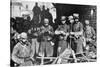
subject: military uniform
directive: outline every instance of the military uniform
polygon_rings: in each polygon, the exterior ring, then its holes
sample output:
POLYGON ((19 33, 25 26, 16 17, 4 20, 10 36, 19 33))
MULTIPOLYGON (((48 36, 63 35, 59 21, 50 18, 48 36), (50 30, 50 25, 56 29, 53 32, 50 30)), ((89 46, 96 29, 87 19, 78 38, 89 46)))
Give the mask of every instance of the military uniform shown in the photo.
MULTIPOLYGON (((59 34, 61 34, 62 33, 58 33, 59 35, 59 36, 58 49, 59 50, 60 47, 60 51, 58 51, 58 55, 59 54, 61 54, 68 46, 68 44, 65 37, 66 35, 63 36, 59 34)), ((69 25, 65 24, 63 25, 59 25, 59 26, 55 32, 58 31, 58 32, 63 31, 64 33, 68 33, 70 28, 69 25)))
POLYGON ((75 35, 74 44, 70 45, 72 46, 72 49, 74 49, 76 53, 82 53, 83 51, 83 42, 82 37, 83 33, 82 35, 83 31, 83 27, 82 23, 79 22, 75 23, 72 25, 72 32, 76 33, 73 35, 75 35))
POLYGON ((46 27, 45 26, 41 26, 40 33, 41 38, 40 49, 40 53, 38 54, 42 55, 40 54, 45 55, 46 53, 46 56, 53 56, 53 47, 51 43, 51 41, 53 33, 53 29, 50 25, 46 27))
POLYGON ((33 17, 32 21, 33 21, 35 25, 38 25, 40 20, 40 16, 41 10, 39 6, 35 4, 35 5, 32 11, 33 11, 33 15, 34 13, 33 17))
POLYGON ((36 55, 34 54, 38 55, 39 51, 40 43, 39 44, 38 38, 39 34, 38 33, 40 29, 39 27, 35 27, 33 31, 32 32, 32 37, 31 42, 32 40, 32 46, 31 46, 33 49, 33 55, 36 55))
POLYGON ((29 66, 33 65, 32 62, 32 60, 30 59, 27 58, 34 57, 32 56, 33 54, 32 55, 31 45, 22 45, 23 43, 22 42, 18 42, 15 46, 12 53, 12 59, 13 61, 21 66, 29 66), (29 60, 26 60, 27 59, 29 60))
POLYGON ((86 26, 85 29, 84 33, 85 37, 86 39, 87 37, 87 41, 89 39, 93 39, 94 35, 95 37, 95 32, 93 28, 94 27, 88 26, 86 26))
MULTIPOLYGON (((89 56, 90 53, 93 51, 94 54, 96 52, 95 31, 94 30, 93 27, 90 26, 89 25, 85 27, 84 35, 86 40, 86 50, 87 50, 87 54, 86 55, 89 56), (89 53, 89 52, 91 52, 89 53)), ((93 56, 92 54, 91 56, 93 56)))

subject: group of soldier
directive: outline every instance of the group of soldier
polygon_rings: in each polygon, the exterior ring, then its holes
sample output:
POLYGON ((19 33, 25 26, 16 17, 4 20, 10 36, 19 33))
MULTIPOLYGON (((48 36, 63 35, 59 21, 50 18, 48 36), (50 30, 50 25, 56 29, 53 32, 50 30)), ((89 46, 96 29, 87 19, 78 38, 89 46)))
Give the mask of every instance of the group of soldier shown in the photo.
MULTIPOLYGON (((12 60, 18 64, 23 65, 21 66, 25 65, 29 65, 29 66, 33 64, 35 60, 35 56, 52 57, 54 54, 55 48, 54 50, 55 42, 55 36, 59 37, 58 38, 58 42, 57 45, 58 43, 57 52, 57 56, 60 56, 66 49, 73 50, 75 54, 79 53, 83 53, 85 49, 86 50, 88 54, 89 51, 91 46, 94 46, 96 49, 96 45, 94 44, 96 36, 95 33, 94 29, 88 24, 90 23, 89 20, 85 20, 85 24, 86 24, 84 28, 83 25, 79 20, 79 14, 75 14, 74 12, 74 14, 68 17, 68 21, 66 23, 66 16, 61 16, 61 22, 62 24, 58 26, 58 28, 54 31, 52 26, 50 25, 49 24, 49 20, 48 18, 44 18, 44 24, 42 26, 34 28, 33 30, 33 28, 28 30, 28 33, 24 32, 23 31, 20 35, 19 33, 16 39, 18 39, 18 43, 14 46, 12 54, 12 60)), ((51 58, 50 60, 52 60, 51 58)))
MULTIPOLYGON (((57 51, 56 53, 57 53, 57 57, 61 55, 61 54, 65 55, 64 54, 69 57, 68 55, 70 54, 79 54, 84 52, 85 51, 86 51, 86 55, 88 56, 90 51, 92 52, 96 52, 96 36, 95 31, 91 25, 90 27, 90 22, 89 20, 85 20, 85 24, 84 27, 82 22, 80 22, 79 14, 77 13, 73 13, 72 15, 68 16, 61 16, 61 20, 60 18, 61 24, 57 26, 59 27, 55 29, 50 25, 50 21, 51 22, 49 18, 45 17, 44 18, 42 17, 43 18, 42 21, 43 24, 40 26, 37 25, 27 30, 29 31, 25 32, 21 32, 20 34, 13 30, 13 28, 12 27, 13 33, 15 33, 13 37, 14 37, 15 41, 17 40, 17 42, 13 49, 11 56, 11 59, 17 64, 21 66, 26 66, 35 65, 36 62, 37 64, 36 57, 52 57, 54 56, 54 52, 57 51), (56 46, 57 50, 54 47, 56 46), (57 43, 57 46, 55 44, 57 43)), ((52 58, 49 60, 52 61, 52 58)), ((36 21, 36 23, 38 22, 40 21, 36 21)), ((75 55, 74 56, 75 59, 75 55)), ((93 54, 92 55, 93 57, 93 54)))

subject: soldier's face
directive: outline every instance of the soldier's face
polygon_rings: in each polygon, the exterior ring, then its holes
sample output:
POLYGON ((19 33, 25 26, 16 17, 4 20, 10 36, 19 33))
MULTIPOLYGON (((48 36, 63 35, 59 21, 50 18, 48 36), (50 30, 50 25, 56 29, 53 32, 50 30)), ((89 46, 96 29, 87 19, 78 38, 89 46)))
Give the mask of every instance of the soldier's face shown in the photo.
POLYGON ((76 19, 75 18, 75 22, 78 22, 80 20, 76 19))
POLYGON ((49 21, 48 19, 44 19, 45 26, 46 26, 50 25, 49 24, 48 25, 49 21))
POLYGON ((64 24, 65 24, 66 20, 62 20, 61 23, 64 24))
POLYGON ((86 25, 89 25, 89 21, 87 19, 85 22, 86 25))
POLYGON ((71 21, 70 19, 70 23, 74 23, 74 22, 73 18, 71 21))
POLYGON ((22 42, 24 42, 24 44, 27 40, 27 38, 21 38, 22 42))

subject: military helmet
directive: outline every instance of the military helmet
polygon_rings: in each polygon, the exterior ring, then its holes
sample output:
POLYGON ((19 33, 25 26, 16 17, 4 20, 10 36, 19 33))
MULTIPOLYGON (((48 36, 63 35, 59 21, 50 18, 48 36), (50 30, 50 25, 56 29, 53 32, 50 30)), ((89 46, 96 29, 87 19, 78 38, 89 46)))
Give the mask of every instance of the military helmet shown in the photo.
POLYGON ((72 20, 73 18, 73 16, 71 14, 69 17, 68 15, 68 20, 72 20))
POLYGON ((77 13, 73 13, 73 17, 78 19, 79 18, 79 14, 77 13))
POLYGON ((27 36, 27 33, 23 32, 20 34, 20 38, 25 38, 26 40, 27 36))
POLYGON ((44 21, 45 24, 48 24, 49 23, 49 19, 47 18, 45 18, 44 21))
POLYGON ((64 21, 62 20, 66 20, 66 16, 61 16, 61 20, 64 21))
POLYGON ((89 24, 89 20, 85 20, 85 24, 89 24))

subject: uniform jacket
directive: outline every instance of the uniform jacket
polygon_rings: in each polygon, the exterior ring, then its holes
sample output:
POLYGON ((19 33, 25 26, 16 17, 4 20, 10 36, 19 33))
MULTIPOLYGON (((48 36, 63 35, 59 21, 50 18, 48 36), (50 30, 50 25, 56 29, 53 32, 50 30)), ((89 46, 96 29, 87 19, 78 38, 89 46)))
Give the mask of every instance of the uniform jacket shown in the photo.
POLYGON ((24 63, 25 58, 30 58, 28 57, 32 56, 31 47, 31 45, 21 45, 24 43, 18 42, 15 46, 12 53, 12 60, 17 63, 19 64, 24 63))

